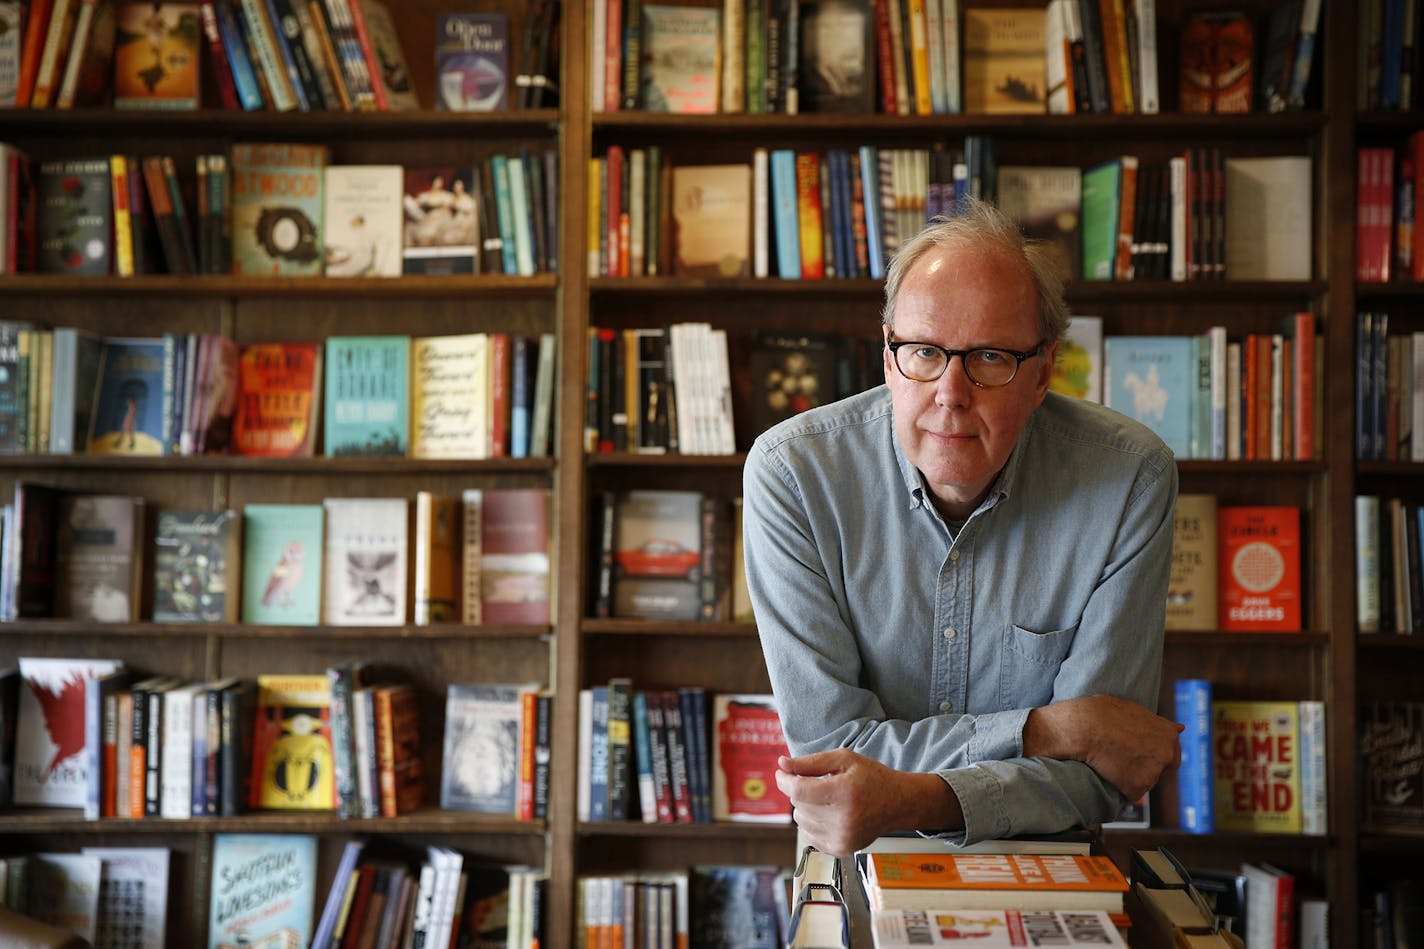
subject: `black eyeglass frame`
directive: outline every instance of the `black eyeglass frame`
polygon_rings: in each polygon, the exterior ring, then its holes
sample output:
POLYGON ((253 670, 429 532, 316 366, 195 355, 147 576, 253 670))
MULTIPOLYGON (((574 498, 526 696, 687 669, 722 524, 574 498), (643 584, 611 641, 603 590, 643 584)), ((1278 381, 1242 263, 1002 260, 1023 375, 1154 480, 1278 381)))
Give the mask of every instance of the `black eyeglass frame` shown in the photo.
POLYGON ((909 381, 929 383, 937 382, 948 369, 954 356, 960 356, 966 376, 973 385, 982 388, 999 388, 1011 384, 1017 376, 1023 362, 1030 358, 1041 355, 1048 343, 1042 340, 1030 351, 1020 351, 999 347, 980 347, 964 350, 949 349, 930 342, 907 340, 896 340, 891 336, 887 336, 886 345, 892 356, 891 360, 900 374, 909 381), (945 362, 940 374, 931 379, 916 379, 905 373, 898 360, 898 349, 907 345, 934 348, 945 354, 945 362), (990 352, 1012 356, 1016 361, 1013 374, 1002 383, 988 384, 978 381, 969 367, 968 356, 981 352, 990 352))

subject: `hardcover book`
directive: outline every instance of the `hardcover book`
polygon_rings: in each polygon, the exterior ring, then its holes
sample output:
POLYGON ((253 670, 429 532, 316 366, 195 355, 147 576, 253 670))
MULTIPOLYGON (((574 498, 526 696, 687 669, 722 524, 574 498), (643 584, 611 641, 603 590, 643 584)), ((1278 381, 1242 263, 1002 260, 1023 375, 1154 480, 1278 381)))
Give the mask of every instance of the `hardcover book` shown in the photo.
POLYGON ((428 625, 458 621, 460 616, 459 590, 460 552, 460 501, 454 497, 421 490, 416 496, 415 535, 412 556, 413 620, 416 625, 428 625))
POLYGON ((698 618, 700 602, 701 495, 697 492, 666 490, 633 490, 618 498, 613 536, 613 615, 622 618, 689 620, 698 618))
POLYGON ((1298 632, 1302 623, 1302 603, 1300 545, 1300 509, 1290 506, 1224 506, 1218 512, 1220 628, 1224 630, 1298 632))
POLYGON ((447 274, 472 273, 479 270, 482 210, 479 204, 483 199, 478 186, 474 167, 406 168, 404 173, 403 218, 403 272, 410 274, 447 274))
MULTIPOLYGON (((38 235, 38 272, 74 275, 108 275, 112 269, 112 247, 113 206, 111 199, 111 175, 108 157, 89 159, 78 158, 46 161, 39 164, 37 229, 38 235)), ((5 194, 7 203, 14 199, 5 194)))
POLYGON ((1225 160, 1225 259, 1227 276, 1233 280, 1310 280, 1312 270, 1312 198, 1315 190, 1312 178, 1312 160, 1307 156, 1278 156, 1261 158, 1233 158, 1225 160))
POLYGON ((418 697, 412 686, 402 685, 376 688, 374 695, 376 752, 381 816, 393 817, 416 810, 422 804, 424 796, 424 781, 422 768, 420 711, 418 697))
POLYGON ((330 165, 325 170, 324 190, 325 252, 325 274, 329 277, 370 277, 399 276, 402 272, 402 235, 404 171, 400 165, 330 165))
POLYGON ((1050 381, 1050 390, 1102 404, 1103 337, 1101 317, 1074 314, 1064 338, 1060 340, 1056 359, 1050 381))
POLYGON ((750 275, 751 227, 751 164, 679 166, 672 169, 672 215, 674 227, 673 275, 683 277, 734 277, 750 275))
POLYGON ((192 512, 165 510, 158 514, 154 550, 154 621, 162 623, 238 622, 240 602, 238 580, 241 563, 240 518, 236 511, 192 512))
POLYGON ((832 334, 818 332, 790 333, 762 330, 753 334, 751 368, 754 396, 752 417, 754 430, 761 433, 777 423, 809 409, 834 401, 840 396, 836 384, 840 338, 832 334))
POLYGON ((258 676, 257 710, 253 738, 253 752, 249 806, 258 809, 295 810, 331 810, 336 808, 332 735, 330 717, 331 694, 329 681, 323 672, 315 675, 279 674, 258 676))
POLYGON ((845 113, 868 114, 875 112, 875 29, 872 6, 867 0, 824 0, 801 7, 799 13, 799 42, 796 47, 798 58, 796 72, 800 110, 809 113, 845 113))
MULTIPOLYGON (((546 624, 550 622, 550 570, 549 533, 551 494, 546 488, 483 490, 481 501, 480 589, 482 622, 488 624, 546 624)), ((471 503, 467 490, 465 503, 471 503)))
POLYGON ((1030 903, 1043 910, 1096 910, 1114 913, 1123 913, 1123 895, 1128 889, 1127 881, 1109 857, 1081 855, 987 854, 903 854, 876 852, 868 854, 865 887, 872 909, 1014 909, 1030 903))
POLYGON ((1166 629, 1204 631, 1216 629, 1219 617, 1217 601, 1217 500, 1215 495, 1182 493, 1178 495, 1175 511, 1172 556, 1166 611, 1166 629))
POLYGON ((315 625, 320 622, 322 572, 322 556, 324 548, 324 508, 319 504, 249 504, 244 509, 244 530, 242 622, 246 623, 280 625, 315 625))
POLYGON ((489 112, 508 109, 510 88, 510 59, 507 14, 497 13, 445 13, 437 16, 435 53, 436 77, 435 101, 439 110, 489 112))
POLYGON ((208 949, 236 949, 243 946, 266 949, 307 946, 312 938, 317 874, 317 836, 304 834, 219 834, 213 840, 208 949))
POLYGON ((168 906, 170 850, 160 847, 84 847, 82 855, 97 858, 101 861, 102 882, 99 894, 96 946, 131 947, 138 949, 165 949, 168 906))
POLYGON ((719 694, 714 697, 711 729, 712 759, 710 763, 712 814, 713 820, 767 823, 791 823, 791 803, 778 787, 775 780, 778 756, 789 755, 773 696, 765 694, 719 694))
POLYGON ((239 363, 238 404, 232 440, 233 449, 237 454, 266 457, 311 457, 316 447, 322 375, 323 347, 319 343, 274 342, 249 344, 243 348, 239 363))
POLYGON ((405 498, 327 498, 324 502, 326 521, 324 561, 326 576, 323 621, 331 625, 403 625, 406 619, 408 502, 405 498))
POLYGON ((383 88, 389 111, 411 111, 420 109, 419 97, 412 81, 397 29, 389 8, 382 0, 353 0, 359 4, 371 45, 377 67, 378 78, 383 88))
POLYGON ((778 949, 781 945, 779 916, 781 912, 775 889, 782 885, 775 867, 740 865, 704 865, 693 867, 689 880, 690 900, 696 910, 691 921, 691 944, 695 946, 735 946, 739 949, 778 949))
POLYGON ((60 618, 115 623, 130 623, 138 621, 143 563, 145 501, 139 497, 65 494, 59 499, 57 536, 55 542, 56 580, 55 615, 60 618))
POLYGON ((963 50, 963 103, 965 113, 989 114, 1042 113, 1046 112, 1046 93, 1045 10, 1040 7, 1010 9, 970 8, 963 10, 964 35, 963 50))
POLYGON ((421 458, 460 459, 483 459, 490 455, 491 397, 491 373, 489 335, 484 333, 414 338, 410 344, 411 456, 421 458))
POLYGON ((1189 15, 1181 29, 1180 111, 1197 113, 1244 113, 1252 110, 1254 29, 1248 15, 1241 11, 1204 11, 1189 15))
POLYGON ((327 340, 324 364, 326 372, 324 427, 325 456, 332 457, 355 455, 406 455, 409 438, 408 398, 409 394, 410 337, 389 335, 357 337, 332 336, 327 340))
POLYGON ((257 276, 313 276, 322 274, 324 238, 324 173, 328 153, 325 145, 275 144, 237 144, 232 147, 230 164, 232 185, 231 208, 232 257, 234 274, 257 276))
POLYGON ((649 4, 642 7, 641 78, 642 107, 645 111, 690 114, 709 114, 718 112, 721 43, 719 30, 721 11, 715 8, 649 4))
POLYGON ((1212 685, 1208 679, 1185 679, 1174 682, 1174 719, 1185 727, 1179 738, 1181 749, 1181 762, 1177 772, 1178 792, 1178 819, 1181 829, 1194 834, 1210 834, 1215 830, 1213 773, 1214 755, 1212 741, 1212 685))
POLYGON ((1104 340, 1106 405, 1145 425, 1159 435, 1178 458, 1190 457, 1189 447, 1194 393, 1197 385, 1197 369, 1192 338, 1184 336, 1109 336, 1104 340))
POLYGON ((192 110, 201 104, 199 51, 202 40, 198 3, 154 3, 120 0, 117 4, 116 32, 113 58, 114 106, 118 108, 192 110))
POLYGON ((1217 830, 1277 833, 1299 833, 1301 829, 1298 707, 1296 702, 1217 701, 1213 702, 1214 796, 1215 820, 1217 830))
POLYGON ((535 687, 528 684, 450 684, 447 693, 440 803, 441 808, 514 816, 516 809, 522 717, 521 693, 535 687))
POLYGON ((1363 760, 1361 793, 1365 828, 1377 832, 1401 831, 1413 833, 1424 827, 1424 765, 1418 750, 1424 746, 1424 702, 1374 701, 1362 704, 1359 715, 1359 754, 1363 760))
POLYGON ((919 947, 962 945, 962 940, 971 940, 976 949, 1001 949, 1026 945, 1122 947, 1126 945, 1110 915, 1103 912, 1063 912, 1047 910, 928 910, 907 909, 876 911, 872 917, 876 949, 913 949, 919 947))
POLYGON ((111 454, 160 455, 165 453, 165 417, 164 342, 162 338, 112 338, 105 340, 100 355, 99 378, 94 390, 87 444, 90 453, 111 454))
POLYGON ((1064 277, 1071 278, 1080 273, 1081 243, 1079 220, 1081 197, 1081 171, 1076 167, 1002 165, 998 170, 998 207, 1017 223, 1027 238, 1042 242, 1064 277))
POLYGON ((15 728, 13 804, 83 809, 91 780, 99 779, 87 767, 85 740, 85 682, 121 669, 124 662, 114 659, 19 658, 20 685, 15 728))

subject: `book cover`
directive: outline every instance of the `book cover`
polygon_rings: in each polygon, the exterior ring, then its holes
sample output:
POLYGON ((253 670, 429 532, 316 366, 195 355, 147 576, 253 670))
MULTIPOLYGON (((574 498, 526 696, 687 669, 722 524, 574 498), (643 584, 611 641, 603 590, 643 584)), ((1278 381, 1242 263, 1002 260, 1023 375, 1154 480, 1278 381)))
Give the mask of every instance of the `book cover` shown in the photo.
POLYGON ((491 392, 490 336, 484 332, 458 335, 418 337, 410 341, 410 389, 411 411, 410 453, 412 457, 447 459, 482 459, 490 456, 491 392))
POLYGON ((1073 314, 1066 335, 1059 342, 1056 359, 1050 381, 1050 390, 1102 404, 1103 346, 1102 317, 1073 314))
POLYGON ((1063 276, 1070 279, 1081 272, 1081 240, 1079 224, 1082 172, 1076 167, 1000 165, 997 174, 999 208, 1016 222, 1027 238, 1041 242, 1063 276))
POLYGON ((403 498, 327 498, 324 502, 326 527, 324 557, 325 571, 323 623, 339 626, 360 625, 401 626, 406 621, 408 501, 403 498))
POLYGON ((789 755, 773 696, 765 694, 719 694, 714 696, 711 729, 712 759, 710 763, 712 815, 714 820, 767 823, 789 823, 791 819, 791 802, 778 788, 775 779, 778 755, 789 755))
POLYGON ((1217 601, 1218 572, 1217 567, 1217 500, 1215 495, 1183 493, 1178 495, 1175 509, 1172 560, 1166 610, 1166 630, 1216 630, 1219 616, 1217 601))
POLYGON ((963 102, 965 114, 1033 114, 1046 112, 1046 89, 1045 10, 1041 7, 1009 9, 971 8, 963 10, 963 102))
POLYGON ((1301 833, 1311 835, 1325 835, 1328 829, 1328 789, 1325 702, 1318 700, 1303 700, 1298 703, 1298 752, 1300 776, 1301 833))
POLYGON ((264 457, 311 457, 316 447, 322 374, 323 348, 319 343, 274 342, 250 344, 242 348, 238 372, 238 400, 231 445, 237 454, 264 457))
POLYGON ((395 21, 388 6, 381 0, 352 0, 359 4, 377 68, 377 77, 384 91, 389 111, 411 111, 420 109, 419 97, 411 78, 395 21))
POLYGON ((1401 831, 1414 834, 1424 827, 1424 761, 1418 751, 1424 744, 1424 702, 1372 701, 1361 704, 1359 715, 1359 754, 1362 759, 1361 801, 1365 828, 1380 832, 1401 831))
POLYGON ((674 229, 673 275, 683 277, 734 277, 750 275, 751 229, 751 164, 680 166, 673 168, 671 207, 674 229))
POLYGON ((130 623, 138 621, 145 542, 145 501, 140 497, 64 494, 59 500, 55 558, 56 570, 55 615, 59 618, 115 623, 130 623))
POLYGON ((1174 719, 1185 727, 1179 738, 1181 749, 1181 762, 1177 772, 1179 817, 1179 827, 1191 833, 1211 833, 1215 830, 1214 807, 1212 728, 1212 684, 1207 679, 1183 679, 1174 683, 1174 719))
POLYGON ((875 111, 875 67, 874 24, 872 4, 864 0, 827 0, 803 6, 799 12, 799 39, 796 71, 800 111, 811 113, 844 113, 869 114, 875 111))
POLYGON ((446 13, 438 15, 436 23, 435 64, 435 100, 437 108, 442 110, 487 112, 508 109, 511 80, 507 14, 500 12, 489 13, 446 13))
POLYGON ((238 622, 240 602, 238 586, 241 563, 241 533, 239 516, 236 511, 199 512, 163 510, 157 516, 154 544, 154 597, 153 620, 160 623, 238 622))
POLYGON ((28 882, 29 910, 37 920, 74 933, 92 943, 97 937, 100 892, 102 885, 102 861, 98 857, 72 853, 38 853, 31 856, 28 882))
POLYGON ((1147 426, 1161 438, 1178 458, 1189 457, 1193 396, 1197 386, 1197 369, 1192 338, 1184 336, 1109 336, 1104 340, 1106 405, 1147 426))
POLYGON ((22 26, 26 4, 12 0, 0 1, 0 101, 9 105, 15 103, 19 82, 20 59, 23 36, 22 26))
POLYGON ((1224 630, 1299 632, 1302 627, 1302 614, 1300 509, 1292 506, 1222 506, 1218 512, 1218 555, 1220 628, 1224 630))
POLYGON ((240 275, 263 276, 313 276, 322 274, 324 238, 324 174, 328 151, 325 145, 277 144, 235 144, 231 151, 231 223, 233 272, 240 275))
POLYGON ((100 355, 99 378, 94 390, 87 443, 89 452, 107 454, 164 455, 164 342, 162 338, 111 338, 104 341, 100 355))
POLYGON ((545 488, 483 490, 482 495, 480 585, 482 623, 490 624, 511 623, 546 624, 550 622, 550 519, 551 493, 545 488))
POLYGON ((447 692, 440 802, 441 808, 513 816, 516 810, 522 714, 520 694, 534 686, 514 684, 471 683, 449 685, 447 692))
POLYGON ((1230 158, 1225 161, 1225 259, 1227 276, 1233 280, 1310 280, 1312 272, 1313 167, 1309 156, 1280 156, 1259 158, 1230 158))
POLYGON ((1301 829, 1298 707, 1296 702, 1216 701, 1212 703, 1215 823, 1218 830, 1272 833, 1299 833, 1301 829))
POLYGON ((329 457, 352 455, 406 455, 409 438, 408 398, 409 394, 410 340, 408 336, 389 335, 360 337, 334 336, 327 338, 325 358, 324 437, 325 455, 329 457))
POLYGON ((252 771, 249 806, 258 809, 293 810, 335 810, 334 758, 330 717, 331 694, 329 681, 323 672, 315 675, 285 674, 261 675, 257 677, 258 691, 253 743, 252 771))
POLYGON ((1080 221, 1081 233, 1081 278, 1087 280, 1113 280, 1120 213, 1120 190, 1122 175, 1122 163, 1120 159, 1113 159, 1087 169, 1081 175, 1080 221))
MULTIPOLYGON (((37 227, 39 272, 74 275, 108 275, 112 268, 112 242, 113 208, 111 197, 111 173, 107 156, 89 159, 76 158, 40 162, 37 188, 38 202, 37 227)), ((7 204, 14 200, 7 194, 7 204)))
POLYGON ((403 218, 403 272, 413 274, 444 274, 477 272, 480 253, 481 196, 474 168, 447 166, 438 168, 408 167, 404 171, 403 218))
POLYGON ((917 947, 961 945, 963 940, 971 940, 976 949, 1023 946, 1074 946, 1085 945, 1119 947, 1126 945, 1110 915, 1103 912, 1064 912, 1048 910, 931 910, 906 909, 876 911, 872 917, 876 949, 911 949, 917 947))
POLYGON ((1027 899, 1043 909, 1071 909, 1122 912, 1127 881, 1109 857, 1072 854, 1048 855, 1024 854, 926 854, 875 852, 867 856, 866 887, 873 910, 939 908, 1010 909, 1022 907, 1027 899))
POLYGON ((374 277, 399 276, 402 272, 403 204, 404 170, 400 165, 330 165, 325 169, 324 194, 325 247, 323 259, 327 277, 374 277))
POLYGON ((85 703, 86 682, 123 668, 123 661, 115 659, 19 658, 20 687, 15 722, 13 804, 83 809, 91 780, 98 780, 98 774, 90 775, 86 754, 85 703))
POLYGON ((757 330, 752 339, 751 372, 755 397, 752 406, 753 429, 757 432, 765 431, 773 425, 808 409, 835 401, 840 395, 836 383, 840 338, 832 334, 820 332, 787 333, 768 330, 757 330))
POLYGON ((642 9, 641 65, 641 91, 642 107, 645 111, 690 114, 709 114, 718 112, 721 44, 719 32, 721 11, 715 8, 647 4, 642 9))
POLYGON ((196 110, 201 103, 200 68, 200 46, 202 39, 198 3, 154 3, 119 0, 116 9, 116 31, 113 57, 114 107, 119 108, 181 110, 196 110))
POLYGON ((316 891, 317 857, 317 837, 309 834, 240 834, 218 833, 213 842, 207 949, 238 949, 245 946, 275 949, 308 945, 311 938, 316 891))
POLYGON ((376 748, 381 816, 393 817, 416 810, 421 806, 424 796, 424 781, 422 769, 420 709, 417 693, 411 685, 377 687, 374 694, 376 748))
POLYGON ((701 496, 699 492, 654 489, 628 491, 618 498, 614 528, 613 575, 613 616, 626 618, 695 620, 699 611, 701 496))
POLYGON ((160 847, 83 847, 82 855, 100 859, 102 875, 97 918, 96 946, 135 947, 142 949, 161 949, 165 946, 169 888, 170 850, 160 847))
POLYGON ((774 867, 746 865, 702 865, 693 867, 689 879, 690 901, 696 909, 691 918, 691 944, 695 946, 735 946, 741 949, 777 949, 781 946, 779 910, 775 895, 776 887, 783 885, 778 879, 778 870, 774 867))
POLYGON ((412 553, 413 621, 417 626, 459 621, 460 547, 459 531, 461 515, 459 498, 421 491, 416 495, 415 536, 412 553))
POLYGON ((242 621, 248 623, 278 625, 315 625, 320 622, 322 563, 324 544, 324 508, 314 504, 249 504, 244 509, 242 621))

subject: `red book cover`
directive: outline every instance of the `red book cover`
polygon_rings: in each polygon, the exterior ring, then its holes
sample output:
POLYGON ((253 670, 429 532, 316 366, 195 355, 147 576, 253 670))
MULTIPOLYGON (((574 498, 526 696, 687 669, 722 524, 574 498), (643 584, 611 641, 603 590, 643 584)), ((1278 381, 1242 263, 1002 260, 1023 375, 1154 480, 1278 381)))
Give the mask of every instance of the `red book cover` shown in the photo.
POLYGON ((890 23, 889 0, 874 0, 876 24, 877 58, 879 76, 881 111, 889 116, 897 113, 895 77, 895 64, 892 54, 890 23))
POLYGON ((1362 282, 1388 282, 1390 275, 1390 231, 1392 216, 1392 177, 1393 151, 1388 148, 1361 148, 1357 154, 1357 279, 1362 282))
POLYGON ((238 98, 227 54, 219 30, 215 7, 216 0, 203 0, 200 10, 200 16, 204 35, 208 45, 210 67, 218 89, 223 106, 227 110, 236 111, 241 109, 241 104, 238 98))
POLYGON ((546 624, 550 622, 549 595, 549 519, 550 493, 546 488, 498 489, 484 492, 481 537, 480 586, 483 624, 546 624))
POLYGON ((1418 212, 1418 198, 1424 185, 1424 130, 1412 134, 1409 139, 1408 149, 1412 158, 1413 182, 1416 207, 1412 224, 1412 278, 1417 281, 1424 280, 1424 216, 1418 212))
POLYGON ((1302 602, 1300 559, 1300 510, 1292 506, 1222 506, 1218 511, 1220 627, 1224 630, 1297 632, 1302 628, 1302 602))
POLYGON ((1315 344, 1315 321, 1312 313, 1302 312, 1289 317, 1290 329, 1289 336, 1292 342, 1292 386, 1294 457, 1298 460, 1312 460, 1315 455, 1315 403, 1316 399, 1315 344))
POLYGON ((520 820, 532 820, 534 816, 534 771, 535 737, 537 722, 538 694, 535 690, 526 690, 520 694, 521 715, 518 781, 516 787, 516 817, 520 820))
POLYGON ((418 809, 423 801, 424 793, 420 740, 420 714, 417 696, 409 685, 379 687, 373 694, 375 716, 379 793, 381 814, 385 817, 395 817, 418 809))
POLYGON ((490 415, 489 435, 490 439, 488 458, 502 457, 508 455, 508 427, 510 407, 509 396, 510 370, 510 343, 508 333, 490 333, 488 339, 489 379, 490 389, 489 407, 490 415))
POLYGON ((606 211, 607 259, 608 276, 629 276, 621 269, 620 238, 621 221, 625 210, 625 198, 623 194, 623 184, 624 152, 621 146, 614 145, 609 147, 606 157, 607 183, 607 199, 604 206, 606 211))
POLYGON ((239 363, 239 396, 231 443, 232 450, 237 454, 266 457, 312 457, 315 448, 321 378, 322 346, 316 343, 274 343, 251 344, 243 348, 239 363))
POLYGON ((381 79, 382 71, 367 26, 364 14, 359 0, 347 0, 351 23, 369 74, 371 90, 374 97, 375 106, 378 111, 386 111, 390 108, 384 85, 381 79))
POLYGON ((825 275, 823 243, 822 210, 820 195, 820 156, 812 152, 799 152, 796 156, 797 213, 799 229, 802 279, 822 279, 825 275))
POLYGON ((778 757, 789 753, 772 695, 720 695, 714 696, 712 786, 714 820, 774 823, 789 823, 791 819, 791 802, 778 788, 775 779, 778 757))

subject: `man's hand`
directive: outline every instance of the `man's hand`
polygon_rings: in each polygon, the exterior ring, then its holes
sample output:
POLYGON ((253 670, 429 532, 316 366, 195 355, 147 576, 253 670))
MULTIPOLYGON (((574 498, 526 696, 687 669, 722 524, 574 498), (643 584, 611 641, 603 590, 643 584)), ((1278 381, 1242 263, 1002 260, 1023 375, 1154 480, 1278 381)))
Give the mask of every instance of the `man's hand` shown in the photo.
POLYGON ((1155 714, 1136 702, 1107 695, 1094 695, 1055 703, 1031 711, 1023 735, 1025 755, 1082 761, 1131 801, 1138 800, 1156 784, 1164 771, 1180 764, 1179 734, 1183 729, 1182 725, 1155 714))
POLYGON ((819 850, 845 857, 887 832, 923 829, 952 830, 961 828, 964 820, 957 799, 944 780, 934 773, 912 773, 895 770, 853 751, 837 749, 794 758, 783 756, 778 759, 777 787, 792 800, 795 821, 819 850))

